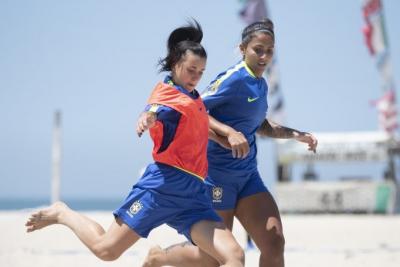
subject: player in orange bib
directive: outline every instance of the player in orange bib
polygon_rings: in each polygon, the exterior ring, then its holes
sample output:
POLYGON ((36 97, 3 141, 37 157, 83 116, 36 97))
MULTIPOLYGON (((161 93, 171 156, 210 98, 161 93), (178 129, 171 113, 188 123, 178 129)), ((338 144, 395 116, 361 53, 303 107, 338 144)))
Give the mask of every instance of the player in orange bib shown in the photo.
MULTIPOLYGON (((244 266, 244 253, 232 234, 213 209, 204 183, 207 173, 207 145, 209 134, 209 119, 203 103, 195 88, 205 69, 207 53, 200 43, 203 35, 200 25, 196 22, 187 26, 175 29, 170 35, 168 41, 168 54, 160 63, 162 71, 170 71, 164 82, 158 83, 149 99, 147 110, 140 116, 137 126, 137 132, 140 136, 144 131, 149 130, 154 143, 153 156, 155 163, 149 164, 140 180, 135 184, 121 207, 114 211, 115 219, 107 232, 96 222, 77 212, 72 210, 65 204, 60 202, 40 211, 33 213, 26 224, 28 233, 53 224, 62 224, 70 228, 87 247, 98 257, 103 260, 115 260, 126 250, 142 237, 147 237, 151 230, 165 223, 172 227, 185 236, 205 253, 209 255, 222 266, 244 266)), ((144 267, 153 264, 152 262, 145 262, 144 267)))

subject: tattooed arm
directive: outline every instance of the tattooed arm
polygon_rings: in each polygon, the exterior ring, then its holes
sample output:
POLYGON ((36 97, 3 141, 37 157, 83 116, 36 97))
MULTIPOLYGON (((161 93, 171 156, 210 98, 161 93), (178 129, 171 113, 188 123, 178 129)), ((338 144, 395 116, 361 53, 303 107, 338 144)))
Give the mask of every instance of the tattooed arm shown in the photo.
POLYGON ((299 135, 300 135, 300 131, 280 125, 269 120, 265 119, 261 125, 257 130, 257 132, 259 135, 268 137, 275 138, 287 139, 294 138, 299 135))
POLYGON ((273 138, 290 139, 295 139, 300 142, 308 144, 308 150, 312 151, 315 153, 318 142, 316 138, 312 134, 287 127, 278 124, 265 119, 257 131, 259 135, 273 138))

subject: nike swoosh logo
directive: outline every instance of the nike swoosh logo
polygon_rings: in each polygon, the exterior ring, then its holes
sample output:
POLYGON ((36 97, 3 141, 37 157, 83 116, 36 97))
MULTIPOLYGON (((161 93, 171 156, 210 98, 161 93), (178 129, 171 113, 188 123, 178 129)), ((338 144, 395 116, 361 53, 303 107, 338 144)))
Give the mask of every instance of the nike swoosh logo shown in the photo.
POLYGON ((248 97, 247 100, 249 103, 252 102, 256 101, 259 97, 255 97, 255 98, 248 97))

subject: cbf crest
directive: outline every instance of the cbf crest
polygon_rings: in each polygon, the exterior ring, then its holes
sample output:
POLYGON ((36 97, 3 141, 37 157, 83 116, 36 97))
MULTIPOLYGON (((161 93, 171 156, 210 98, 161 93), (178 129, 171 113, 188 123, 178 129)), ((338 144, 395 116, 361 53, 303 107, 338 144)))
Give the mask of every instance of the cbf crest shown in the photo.
POLYGON ((202 97, 203 97, 215 94, 221 82, 220 80, 216 80, 215 82, 207 86, 206 90, 205 91, 204 93, 203 91, 202 97))
POLYGON ((143 207, 142 203, 138 200, 134 202, 133 203, 129 209, 129 211, 127 211, 128 215, 130 215, 130 217, 133 217, 133 215, 137 214, 143 207))
POLYGON ((222 197, 223 195, 223 191, 222 187, 213 187, 212 192, 213 202, 221 202, 222 197))

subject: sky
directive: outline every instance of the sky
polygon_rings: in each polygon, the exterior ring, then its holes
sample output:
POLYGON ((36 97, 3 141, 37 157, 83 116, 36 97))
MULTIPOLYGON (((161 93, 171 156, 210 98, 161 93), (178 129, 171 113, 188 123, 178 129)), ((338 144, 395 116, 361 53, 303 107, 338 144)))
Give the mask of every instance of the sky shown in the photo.
MULTIPOLYGON (((201 92, 217 74, 241 59, 238 49, 241 31, 245 25, 237 15, 243 4, 237 0, 134 1, 78 0, 65 1, 43 0, 37 1, 17 0, 0 0, 0 198, 47 198, 50 194, 52 131, 54 111, 60 110, 62 114, 62 167, 61 196, 67 198, 123 198, 138 179, 140 170, 152 161, 151 154, 152 144, 148 134, 139 139, 135 133, 136 121, 154 85, 166 75, 157 73, 157 61, 166 54, 166 41, 169 33, 192 17, 199 21, 204 31, 203 44, 208 53, 207 68, 197 89, 201 92)), ((373 131, 378 129, 377 112, 369 103, 382 94, 381 80, 373 58, 369 54, 362 35, 363 20, 360 1, 334 0, 319 1, 309 0, 292 1, 268 0, 269 12, 275 24, 276 54, 285 104, 286 126, 315 133, 324 132, 373 131)), ((395 84, 400 88, 400 0, 383 0, 386 28, 391 54, 391 59, 395 84)), ((275 150, 271 141, 260 139, 258 160, 260 171, 266 184, 272 188, 275 180, 275 150)), ((323 175, 322 179, 334 179, 343 174, 334 164, 323 164, 317 168, 323 175)), ((379 176, 382 170, 378 168, 370 169, 357 165, 342 169, 355 174, 379 176)))

